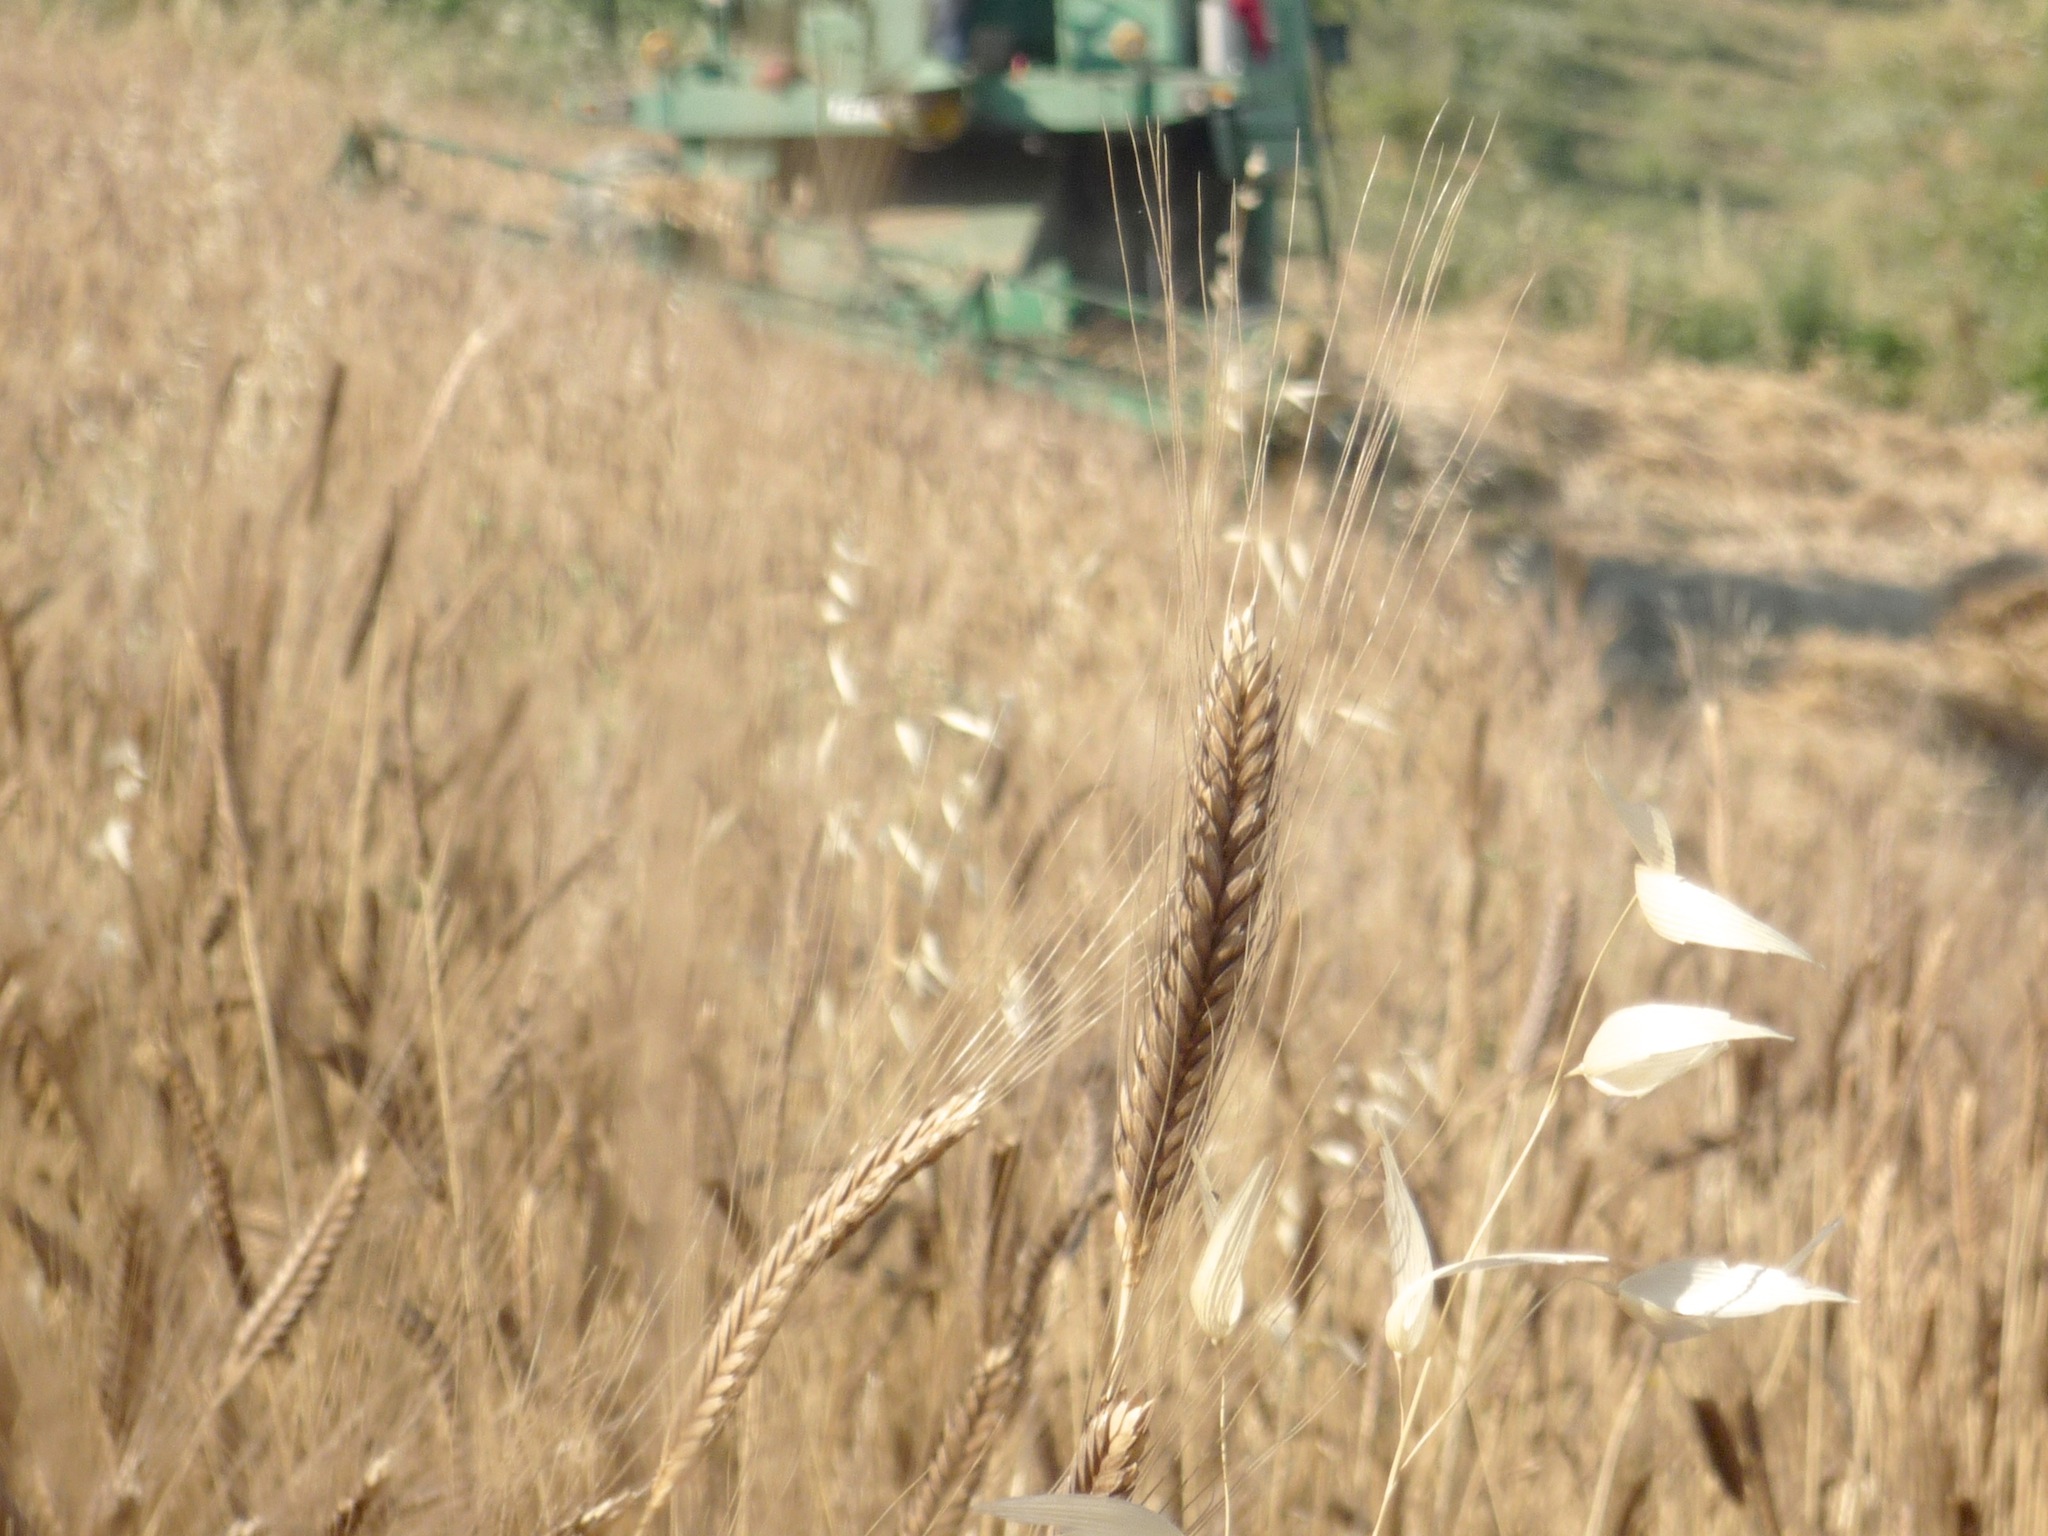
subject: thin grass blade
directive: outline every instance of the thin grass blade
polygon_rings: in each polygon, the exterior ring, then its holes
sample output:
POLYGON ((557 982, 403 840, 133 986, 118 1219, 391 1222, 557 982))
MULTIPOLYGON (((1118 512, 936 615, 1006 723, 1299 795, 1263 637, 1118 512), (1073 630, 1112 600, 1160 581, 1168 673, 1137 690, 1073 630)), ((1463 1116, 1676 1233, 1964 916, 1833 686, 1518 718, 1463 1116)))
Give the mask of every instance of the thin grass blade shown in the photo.
POLYGON ((1381 1156, 1385 1188, 1384 1205, 1395 1295, 1383 1323, 1388 1346, 1398 1355, 1418 1353, 1427 1343, 1435 1321, 1434 1274, 1436 1267, 1423 1217, 1400 1171, 1390 1145, 1382 1143, 1381 1156))
POLYGON ((1644 1096, 1716 1056, 1734 1042, 1749 1040, 1789 1040, 1789 1036, 1766 1026, 1735 1020, 1724 1009, 1669 1003, 1646 1003, 1623 1008, 1606 1018, 1571 1075, 1583 1077, 1598 1091, 1610 1097, 1635 1098, 1644 1096))
POLYGON ((1199 1326, 1212 1341, 1220 1342, 1232 1332, 1243 1315, 1245 1296, 1243 1272, 1276 1173, 1271 1157, 1262 1160, 1218 1217, 1195 1269, 1189 1296, 1199 1326))
POLYGON ((1632 801, 1622 796, 1600 772, 1588 766, 1593 778, 1629 837, 1644 865, 1658 871, 1676 874, 1675 842, 1668 820, 1660 809, 1653 804, 1632 801))
POLYGON ((976 1506, 977 1512, 1022 1525, 1045 1527, 1079 1536, 1182 1536, 1179 1528, 1169 1518, 1126 1499, 1088 1494, 1046 1494, 994 1501, 976 1506))
POLYGON ((1763 1316, 1795 1306, 1848 1303, 1852 1298, 1781 1269, 1752 1263, 1733 1263, 1717 1258, 1678 1259, 1654 1266, 1622 1281, 1616 1289, 1623 1306, 1661 1340, 1669 1342, 1693 1338, 1733 1322, 1763 1316))
POLYGON ((1652 930, 1670 942, 1752 953, 1782 955, 1812 964, 1814 957, 1804 947, 1720 895, 1674 873, 1642 865, 1636 871, 1637 900, 1652 930))

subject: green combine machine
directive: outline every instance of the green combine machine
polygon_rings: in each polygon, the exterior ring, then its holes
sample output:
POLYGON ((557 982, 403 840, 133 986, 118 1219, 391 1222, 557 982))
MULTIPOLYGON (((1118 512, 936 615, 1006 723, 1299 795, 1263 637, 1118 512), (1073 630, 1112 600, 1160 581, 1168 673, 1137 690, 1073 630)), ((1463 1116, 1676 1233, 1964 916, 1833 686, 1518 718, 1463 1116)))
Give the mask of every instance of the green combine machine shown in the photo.
POLYGON ((585 171, 554 170, 381 126, 354 132, 345 160, 381 173, 380 148, 407 144, 547 173, 576 186, 572 205, 623 217, 689 258, 688 267, 751 305, 935 360, 965 360, 996 381, 1048 387, 1081 403, 1156 419, 1161 394, 1139 367, 1147 334, 1178 326, 1193 345, 1223 329, 1243 356, 1271 355, 1275 274, 1286 259, 1330 260, 1320 73, 1342 36, 1313 25, 1303 0, 709 0, 687 40, 664 28, 643 40, 638 88, 570 106, 581 121, 631 129, 665 148, 585 171))

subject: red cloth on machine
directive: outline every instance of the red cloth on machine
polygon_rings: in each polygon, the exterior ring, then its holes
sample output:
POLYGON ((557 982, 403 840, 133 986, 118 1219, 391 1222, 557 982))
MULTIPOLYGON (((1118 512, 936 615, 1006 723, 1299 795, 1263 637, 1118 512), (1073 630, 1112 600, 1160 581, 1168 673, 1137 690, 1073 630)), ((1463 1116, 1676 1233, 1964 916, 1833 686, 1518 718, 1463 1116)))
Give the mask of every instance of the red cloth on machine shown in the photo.
POLYGON ((1272 41, 1263 0, 1230 0, 1232 10, 1243 26, 1248 47, 1253 58, 1263 60, 1270 54, 1272 41))

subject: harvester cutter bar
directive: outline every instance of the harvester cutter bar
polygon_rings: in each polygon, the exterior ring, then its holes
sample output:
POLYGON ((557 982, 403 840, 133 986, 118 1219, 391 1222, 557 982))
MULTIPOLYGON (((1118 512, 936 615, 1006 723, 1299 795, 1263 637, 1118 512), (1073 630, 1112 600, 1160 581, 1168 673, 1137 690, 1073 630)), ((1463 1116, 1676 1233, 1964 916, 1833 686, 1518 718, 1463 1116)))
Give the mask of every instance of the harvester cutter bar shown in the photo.
MULTIPOLYGON (((445 157, 479 161, 516 173, 541 175, 570 186, 601 190, 612 187, 614 179, 536 161, 520 156, 403 129, 387 122, 353 124, 345 137, 337 171, 374 168, 376 143, 385 142, 419 148, 445 157)), ((682 163, 677 159, 672 168, 680 172, 682 163)))

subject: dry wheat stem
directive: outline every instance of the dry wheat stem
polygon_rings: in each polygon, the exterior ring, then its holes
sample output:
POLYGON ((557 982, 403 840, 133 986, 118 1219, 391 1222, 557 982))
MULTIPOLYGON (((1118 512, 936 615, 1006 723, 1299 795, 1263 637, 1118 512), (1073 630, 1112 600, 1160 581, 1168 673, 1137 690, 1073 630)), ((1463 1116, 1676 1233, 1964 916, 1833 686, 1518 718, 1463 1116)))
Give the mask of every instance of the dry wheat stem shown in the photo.
POLYGON ((263 1053, 280 1168, 281 1198, 288 1235, 298 1229, 292 1179, 292 1160, 277 1027, 261 955, 252 885, 249 849, 241 815, 230 742, 232 690, 204 668, 211 691, 216 792, 235 892, 239 938, 263 1053))
POLYGON ((0 1473, 0 1536, 41 1536, 40 1528, 20 1503, 15 1500, 4 1475, 0 1473))
POLYGON ((433 872, 419 883, 422 906, 421 928, 429 1005, 430 1036, 434 1061, 436 1100, 452 1220, 457 1244, 464 1316, 475 1315, 478 1290, 470 1246, 464 1180, 457 1151, 447 1010, 443 993, 443 965, 440 922, 443 872, 452 837, 442 850, 433 872))
POLYGON ((1606 1536, 1610 1503, 1623 1445, 1640 1407, 1659 1353, 1658 1342, 1654 1338, 1646 1340, 1640 1362, 1617 1409, 1597 1472, 1585 1530, 1587 1536, 1606 1536))
POLYGON ((1099 1202, 1090 1197, 1069 1208, 1031 1248, 1019 1267, 1023 1275, 1003 1321, 1008 1333, 984 1352, 946 1423, 939 1443, 924 1474, 908 1498, 899 1524, 904 1536, 948 1536, 958 1530, 978 1490, 994 1440, 1020 1403, 1028 1383, 1040 1325, 1046 1280, 1062 1251, 1099 1202))
POLYGON ((998 1432, 1010 1416, 1026 1382, 1029 1342, 1012 1336, 986 1349, 945 1423, 939 1443, 924 1474, 906 1501, 899 1525, 902 1536, 947 1536, 956 1531, 976 1490, 981 1470, 998 1432))
POLYGON ((725 1422, 796 1294, 837 1249, 877 1212, 902 1184, 936 1160, 976 1125, 988 1099, 985 1089, 978 1088, 957 1095, 915 1118, 852 1160, 805 1208, 757 1264, 725 1304, 700 1355, 689 1400, 694 1405, 664 1452, 639 1529, 646 1532, 666 1505, 676 1484, 725 1422))
POLYGON ((1282 710, 1271 651, 1257 642, 1246 619, 1231 622, 1199 713, 1178 877, 1167 907, 1150 998, 1123 1060, 1114 1150, 1121 1274, 1117 1335, 1121 1345, 1131 1300, 1158 1227, 1183 1187, 1210 1111, 1251 947, 1269 862, 1270 828, 1282 710))
POLYGON ((215 1402, 225 1403, 260 1360, 281 1346, 320 1292, 339 1250, 361 1208, 371 1166, 370 1148, 366 1142, 342 1165, 301 1237, 243 1318, 221 1367, 215 1402))
POLYGON ((387 1452, 377 1456, 369 1463, 353 1491, 338 1502, 325 1528, 324 1536, 358 1536, 383 1502, 383 1492, 392 1466, 392 1455, 387 1452))
POLYGON ((204 1213, 232 1285, 238 1307, 246 1311, 256 1296, 245 1256, 233 1204, 230 1177, 203 1106, 188 1062, 166 1032, 168 1094, 198 1167, 204 1213))
POLYGON ((1153 1407, 1151 1400, 1124 1396, 1110 1398, 1098 1406, 1084 1426, 1059 1491, 1128 1498, 1135 1488, 1153 1407))

